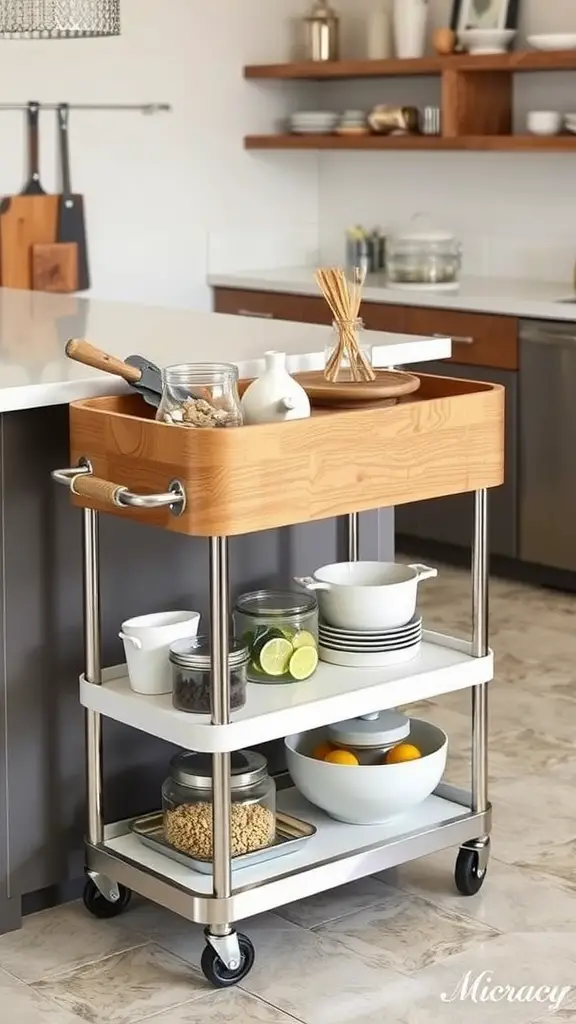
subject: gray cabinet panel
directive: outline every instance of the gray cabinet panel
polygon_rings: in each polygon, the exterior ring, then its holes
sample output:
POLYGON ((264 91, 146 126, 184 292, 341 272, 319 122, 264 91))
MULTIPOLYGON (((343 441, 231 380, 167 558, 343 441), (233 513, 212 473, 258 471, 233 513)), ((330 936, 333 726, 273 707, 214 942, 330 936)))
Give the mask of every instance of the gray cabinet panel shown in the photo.
MULTIPOLYGON (((420 372, 471 379, 500 384, 506 386, 506 397, 505 484, 490 491, 490 553, 515 558, 518 554, 518 375, 514 372, 435 362, 420 365, 416 367, 420 372)), ((473 499, 471 493, 400 506, 396 510, 396 529, 399 534, 465 547, 470 547, 473 513, 473 499)))
MULTIPOLYGON (((68 409, 62 407, 5 414, 2 418, 3 579, 5 655, 0 697, 1 755, 7 767, 8 806, 2 804, 5 786, 0 789, 0 915, 3 895, 19 896, 79 876, 83 871, 82 840, 85 812, 83 715, 78 702, 78 673, 83 669, 83 634, 81 588, 81 515, 70 506, 66 491, 50 482, 50 470, 68 464, 68 409)), ((103 664, 122 662, 122 646, 117 634, 121 621, 129 616, 166 608, 191 607, 206 611, 208 548, 207 541, 186 538, 103 515, 101 525, 103 637, 103 664)), ((308 574, 312 569, 337 557, 336 542, 341 523, 327 521, 235 539, 231 543, 231 581, 234 592, 308 574)), ((104 722, 105 813, 108 820, 156 807, 171 750, 166 744, 113 722, 104 722)), ((364 558, 390 557, 393 543, 390 512, 371 513, 361 516, 361 545, 364 558)), ((278 744, 272 758, 282 754, 278 744)))

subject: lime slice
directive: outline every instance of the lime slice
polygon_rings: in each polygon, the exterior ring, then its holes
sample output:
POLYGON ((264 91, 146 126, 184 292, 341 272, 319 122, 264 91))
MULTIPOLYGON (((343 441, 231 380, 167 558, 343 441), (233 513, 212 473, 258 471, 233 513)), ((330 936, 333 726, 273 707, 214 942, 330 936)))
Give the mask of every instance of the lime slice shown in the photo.
POLYGON ((293 652, 289 662, 288 669, 291 676, 296 680, 301 681, 307 679, 313 674, 317 667, 318 663, 318 653, 315 646, 302 646, 293 652))
POLYGON ((291 643, 282 637, 269 640, 262 648, 259 655, 260 666, 263 672, 272 677, 278 677, 283 675, 287 672, 290 661, 293 656, 293 649, 291 643))
POLYGON ((292 645, 295 650, 305 647, 316 647, 316 639, 311 633, 305 630, 302 630, 294 635, 292 639, 292 645))
POLYGON ((283 634, 280 629, 268 626, 263 626, 258 628, 254 636, 250 651, 251 656, 254 661, 258 661, 260 653, 266 644, 271 640, 277 638, 282 638, 283 634))

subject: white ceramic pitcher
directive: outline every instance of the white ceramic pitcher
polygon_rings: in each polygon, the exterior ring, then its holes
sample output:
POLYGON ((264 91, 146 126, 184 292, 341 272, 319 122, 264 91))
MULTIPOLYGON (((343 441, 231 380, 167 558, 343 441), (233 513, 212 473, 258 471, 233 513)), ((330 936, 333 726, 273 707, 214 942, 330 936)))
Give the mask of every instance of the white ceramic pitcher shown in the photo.
POLYGON ((157 695, 171 692, 172 688, 171 666, 169 660, 170 645, 176 640, 196 636, 199 628, 200 614, 195 611, 169 611, 136 617, 123 622, 119 636, 123 640, 131 688, 136 692, 149 695, 157 695))

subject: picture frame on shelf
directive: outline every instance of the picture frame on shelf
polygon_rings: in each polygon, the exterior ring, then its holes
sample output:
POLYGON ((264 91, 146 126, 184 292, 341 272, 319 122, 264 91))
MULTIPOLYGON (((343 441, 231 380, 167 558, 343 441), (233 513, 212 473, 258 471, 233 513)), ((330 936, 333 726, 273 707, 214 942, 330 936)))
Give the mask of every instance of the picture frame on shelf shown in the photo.
POLYGON ((514 29, 518 27, 520 0, 453 0, 451 20, 451 29, 457 33, 469 29, 482 29, 491 30, 514 29))

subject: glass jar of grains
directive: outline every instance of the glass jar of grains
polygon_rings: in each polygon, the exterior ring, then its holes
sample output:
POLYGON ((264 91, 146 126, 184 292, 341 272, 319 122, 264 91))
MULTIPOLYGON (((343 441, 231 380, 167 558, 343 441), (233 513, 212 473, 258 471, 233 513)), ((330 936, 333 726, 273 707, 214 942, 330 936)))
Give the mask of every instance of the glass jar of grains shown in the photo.
POLYGON ((235 365, 223 363, 195 363, 170 366, 162 371, 162 396, 155 418, 168 424, 196 428, 234 427, 241 426, 243 421, 238 390, 238 370, 235 365))
MULTIPOLYGON (((201 714, 212 714, 212 682, 210 637, 203 635, 176 641, 170 647, 169 659, 172 665, 173 695, 173 705, 177 710, 201 714)), ((244 706, 246 698, 247 672, 249 653, 244 643, 232 639, 229 643, 229 652, 228 661, 230 694, 229 709, 232 712, 244 706)))
MULTIPOLYGON (((213 855, 212 792, 212 757, 208 753, 182 752, 173 757, 170 763, 170 775, 163 784, 162 795, 165 839, 176 849, 196 859, 211 860, 213 855)), ((276 790, 274 780, 269 776, 266 758, 258 752, 246 750, 231 753, 231 852, 233 856, 249 853, 273 844, 276 833, 276 790)))
POLYGON ((318 607, 315 595, 288 591, 262 590, 241 595, 236 602, 234 610, 234 629, 236 636, 241 637, 249 651, 248 677, 251 681, 263 683, 268 682, 279 683, 305 680, 313 674, 318 664, 318 607))

